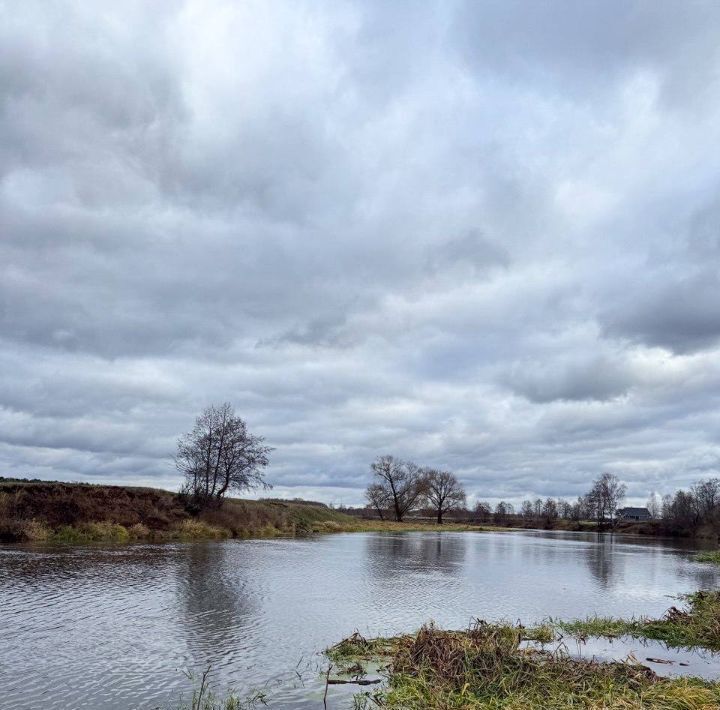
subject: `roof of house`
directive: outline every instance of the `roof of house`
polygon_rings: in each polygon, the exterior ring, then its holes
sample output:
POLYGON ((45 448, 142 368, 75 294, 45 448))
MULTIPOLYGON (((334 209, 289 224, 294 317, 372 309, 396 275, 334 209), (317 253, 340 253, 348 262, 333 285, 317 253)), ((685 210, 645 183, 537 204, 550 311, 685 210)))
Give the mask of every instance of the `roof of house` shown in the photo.
POLYGON ((650 514, 648 509, 644 507, 627 507, 619 510, 618 512, 622 514, 629 515, 641 515, 645 514, 649 515, 650 514))

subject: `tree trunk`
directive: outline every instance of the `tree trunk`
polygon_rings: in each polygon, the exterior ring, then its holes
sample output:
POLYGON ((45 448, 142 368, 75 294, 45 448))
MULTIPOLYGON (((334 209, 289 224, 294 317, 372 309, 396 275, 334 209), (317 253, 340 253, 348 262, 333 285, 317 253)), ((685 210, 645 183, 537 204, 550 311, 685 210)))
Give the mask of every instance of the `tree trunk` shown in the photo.
POLYGON ((438 509, 437 518, 437 523, 438 525, 442 525, 443 521, 442 514, 442 509, 438 509))

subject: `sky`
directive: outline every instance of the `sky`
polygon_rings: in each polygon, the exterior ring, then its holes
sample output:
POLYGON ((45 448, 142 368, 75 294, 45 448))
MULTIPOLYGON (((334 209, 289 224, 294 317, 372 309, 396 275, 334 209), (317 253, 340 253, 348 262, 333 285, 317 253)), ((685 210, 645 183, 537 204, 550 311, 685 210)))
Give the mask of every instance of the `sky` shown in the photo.
POLYGON ((664 0, 406 2, 157 0, 138 2, 0 0, 0 475, 178 488, 173 459, 177 440, 206 405, 227 401, 274 450, 266 473, 274 494, 348 505, 362 504, 373 458, 387 453, 456 472, 473 501, 577 495, 605 470, 627 482, 629 501, 639 503, 720 471, 720 3, 664 0))

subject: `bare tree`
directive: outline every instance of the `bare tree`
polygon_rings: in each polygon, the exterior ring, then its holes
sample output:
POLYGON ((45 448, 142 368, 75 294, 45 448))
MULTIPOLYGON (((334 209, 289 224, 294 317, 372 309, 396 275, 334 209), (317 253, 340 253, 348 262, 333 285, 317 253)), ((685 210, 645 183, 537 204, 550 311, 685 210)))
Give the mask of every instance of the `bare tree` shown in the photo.
POLYGON ((437 514, 437 523, 442 525, 444 513, 464 507, 466 499, 466 494, 455 474, 448 471, 440 471, 433 469, 424 469, 424 474, 426 491, 424 496, 437 514))
POLYGON ((549 528, 553 527, 558 517, 558 509, 556 501, 552 498, 548 497, 543 504, 542 511, 542 516, 545 527, 549 528))
POLYGON ((533 504, 530 500, 523 500, 520 513, 526 523, 531 523, 535 520, 535 515, 534 511, 533 504))
POLYGON ((185 477, 184 492, 191 498, 193 505, 200 507, 213 500, 220 501, 229 490, 241 491, 259 487, 270 488, 264 479, 263 469, 268 465, 271 448, 264 445, 263 437, 250 434, 243 419, 236 416, 230 402, 217 407, 213 405, 205 409, 196 420, 193 430, 183 435, 178 441, 178 448, 175 461, 178 469, 185 477))
POLYGON ((413 510, 419 505, 426 490, 425 478, 422 471, 416 464, 399 460, 392 456, 382 456, 370 465, 377 480, 375 484, 381 486, 387 496, 397 521, 401 522, 405 515, 413 510))
POLYGON ((543 506, 543 501, 541 498, 537 498, 533 503, 534 517, 539 521, 542 516, 543 506))
POLYGON ((390 506, 391 504, 391 498, 386 488, 381 483, 371 483, 367 489, 365 495, 369 505, 376 510, 381 520, 385 520, 385 514, 390 506))
POLYGON ((710 478, 696 482, 691 488, 691 493, 694 498, 698 521, 713 522, 717 516, 720 505, 720 479, 716 478, 710 478))
POLYGON ((647 504, 648 511, 651 519, 656 520, 661 517, 661 510, 662 510, 660 497, 658 495, 654 490, 648 499, 647 504))
POLYGON ((572 504, 568 501, 564 499, 558 499, 557 504, 560 517, 564 519, 571 519, 573 515, 573 508, 572 504))
POLYGON ((586 499, 590 514, 597 520, 599 526, 608 520, 613 527, 616 521, 616 513, 622 501, 625 497, 626 487, 614 474, 604 473, 594 481, 591 491, 587 494, 586 499))
POLYGON ((501 500, 495 507, 494 518, 494 522, 498 525, 506 525, 510 515, 514 514, 514 508, 512 504, 501 500))
POLYGON ((475 507, 475 516, 478 522, 489 522, 492 516, 492 509, 491 504, 485 501, 478 501, 475 507))

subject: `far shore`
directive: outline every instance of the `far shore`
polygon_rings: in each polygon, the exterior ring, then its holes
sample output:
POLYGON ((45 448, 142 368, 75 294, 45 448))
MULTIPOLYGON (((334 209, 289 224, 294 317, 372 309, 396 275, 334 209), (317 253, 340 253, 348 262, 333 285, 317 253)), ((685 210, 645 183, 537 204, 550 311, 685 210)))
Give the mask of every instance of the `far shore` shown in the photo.
MULTIPOLYGON (((440 525, 428 518, 414 517, 401 522, 366 517, 358 511, 342 512, 319 502, 271 499, 258 500, 227 499, 220 505, 194 515, 188 512, 177 494, 159 489, 71 483, 10 480, 0 482, 0 542, 61 542, 72 543, 107 542, 239 539, 306 536, 312 534, 350 532, 493 532, 523 529, 550 529, 574 531, 598 531, 598 525, 591 521, 557 520, 552 527, 532 527, 509 518, 501 524, 473 519, 472 514, 458 515, 440 525)), ((620 522, 614 530, 620 534, 659 535, 662 530, 651 522, 637 523, 620 522)))
POLYGON ((272 499, 256 500, 226 499, 221 505, 193 515, 186 510, 179 496, 171 492, 157 489, 70 483, 13 481, 0 483, 0 542, 61 542, 72 543, 107 542, 240 539, 305 536, 316 533, 360 532, 467 531, 498 530, 502 528, 465 522, 450 522, 440 525, 419 521, 398 522, 383 520, 368 520, 348 515, 320 503, 298 500, 289 501, 272 499))

